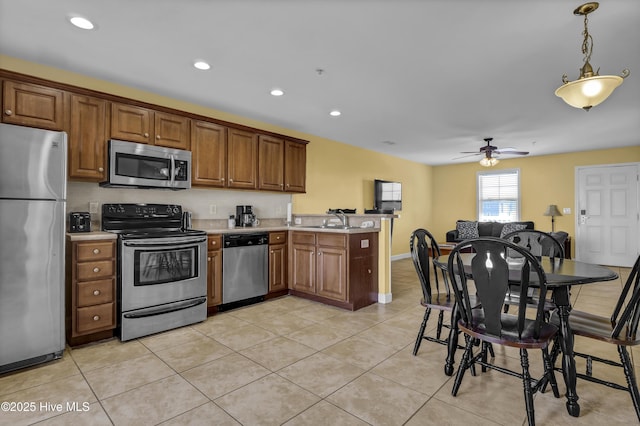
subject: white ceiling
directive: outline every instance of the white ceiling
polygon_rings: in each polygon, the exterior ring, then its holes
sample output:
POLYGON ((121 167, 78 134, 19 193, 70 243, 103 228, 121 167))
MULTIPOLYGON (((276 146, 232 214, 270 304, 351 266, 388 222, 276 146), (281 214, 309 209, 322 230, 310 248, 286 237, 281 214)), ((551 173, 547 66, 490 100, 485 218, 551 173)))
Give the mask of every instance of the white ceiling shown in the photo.
POLYGON ((0 0, 0 54, 72 71, 368 149, 432 165, 449 164, 480 160, 475 156, 454 160, 463 151, 475 151, 483 145, 482 138, 492 136, 497 147, 513 147, 536 155, 640 145, 640 0, 602 0, 599 9, 589 16, 589 31, 595 40, 591 64, 603 74, 619 74, 626 66, 632 73, 607 101, 587 112, 570 107, 554 95, 564 73, 576 80, 583 59, 581 51, 583 20, 572 12, 582 1, 564 0, 145 0, 0 0), (85 32, 70 25, 66 18, 74 13, 95 21, 98 30, 85 32), (192 65, 195 59, 207 60, 213 67, 208 71, 198 71, 192 65), (274 86, 284 89, 285 95, 276 99, 268 93, 274 86), (334 108, 343 112, 339 118, 327 115, 334 108))

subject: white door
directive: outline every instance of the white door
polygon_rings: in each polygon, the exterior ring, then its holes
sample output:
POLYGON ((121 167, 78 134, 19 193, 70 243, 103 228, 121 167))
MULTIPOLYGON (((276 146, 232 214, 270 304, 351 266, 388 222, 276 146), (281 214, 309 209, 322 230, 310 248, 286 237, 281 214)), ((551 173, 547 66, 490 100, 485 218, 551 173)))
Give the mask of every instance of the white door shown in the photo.
POLYGON ((615 266, 632 266, 638 256, 640 243, 639 216, 639 186, 640 164, 624 164, 622 165, 609 165, 577 168, 576 232, 576 257, 578 261, 615 266))

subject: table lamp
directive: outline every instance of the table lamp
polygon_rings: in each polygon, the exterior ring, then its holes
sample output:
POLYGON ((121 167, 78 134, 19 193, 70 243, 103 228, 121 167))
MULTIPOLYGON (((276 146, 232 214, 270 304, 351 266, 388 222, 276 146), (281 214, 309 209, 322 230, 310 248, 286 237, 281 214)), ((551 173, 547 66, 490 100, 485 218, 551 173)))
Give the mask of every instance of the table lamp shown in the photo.
POLYGON ((549 205, 546 210, 543 214, 545 216, 551 216, 552 226, 552 232, 556 232, 554 227, 555 223, 554 224, 555 220, 554 221, 555 216, 562 216, 562 215, 557 206, 558 205, 549 205))

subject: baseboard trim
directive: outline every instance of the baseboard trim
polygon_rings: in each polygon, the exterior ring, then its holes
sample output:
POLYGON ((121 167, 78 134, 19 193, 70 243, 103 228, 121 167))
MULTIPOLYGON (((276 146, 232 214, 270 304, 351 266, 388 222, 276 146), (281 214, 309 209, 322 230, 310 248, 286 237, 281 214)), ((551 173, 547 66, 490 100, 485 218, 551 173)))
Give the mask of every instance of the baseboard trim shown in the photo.
POLYGON ((392 293, 378 293, 378 303, 384 304, 391 303, 392 299, 392 293))
POLYGON ((412 257, 410 253, 402 253, 404 254, 395 255, 391 256, 390 260, 392 261, 399 260, 412 257))

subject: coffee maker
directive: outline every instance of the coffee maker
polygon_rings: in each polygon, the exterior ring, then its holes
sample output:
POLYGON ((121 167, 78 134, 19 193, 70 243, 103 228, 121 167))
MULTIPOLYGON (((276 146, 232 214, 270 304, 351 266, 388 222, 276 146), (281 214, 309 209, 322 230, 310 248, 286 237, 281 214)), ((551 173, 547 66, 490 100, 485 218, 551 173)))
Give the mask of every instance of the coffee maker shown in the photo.
POLYGON ((250 227, 254 226, 255 219, 255 215, 253 214, 251 205, 240 205, 236 207, 236 227, 250 227))

